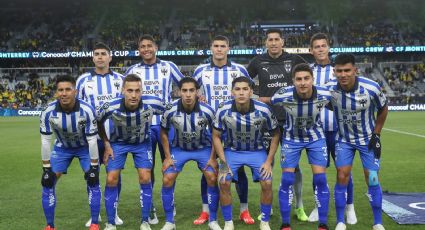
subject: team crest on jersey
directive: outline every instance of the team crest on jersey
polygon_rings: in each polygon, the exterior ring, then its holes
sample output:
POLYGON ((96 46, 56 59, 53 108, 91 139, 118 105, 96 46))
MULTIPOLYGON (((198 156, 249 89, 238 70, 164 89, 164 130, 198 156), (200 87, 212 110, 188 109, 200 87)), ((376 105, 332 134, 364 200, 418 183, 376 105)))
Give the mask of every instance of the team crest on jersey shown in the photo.
POLYGON ((282 87, 283 88, 281 88, 276 92, 281 95, 286 93, 287 90, 286 89, 282 87))
POLYGON ((322 111, 322 110, 324 106, 324 104, 323 103, 319 103, 315 106, 317 107, 318 111, 322 111))
POLYGON ((78 126, 81 128, 84 128, 86 125, 86 120, 79 120, 78 122, 78 126))
POLYGON ((166 110, 170 110, 173 106, 172 103, 167 102, 163 102, 163 105, 166 110))
POLYGON ((118 91, 120 89, 121 85, 117 80, 114 84, 114 85, 118 91))
POLYGON ((286 71, 287 72, 291 72, 292 65, 292 61, 290 60, 286 60, 288 61, 284 61, 284 67, 286 71))
POLYGON ((368 98, 363 98, 359 100, 359 104, 364 108, 366 105, 368 100, 366 99, 368 98))
POLYGON ((198 126, 200 126, 202 128, 206 127, 208 122, 206 121, 208 120, 204 118, 200 118, 198 122, 198 126))
POLYGON ((259 129, 262 124, 262 123, 261 119, 256 119, 254 122, 254 127, 257 129, 259 129))
POLYGON ((168 69, 165 67, 161 67, 161 72, 164 76, 168 73, 168 69))
POLYGON ((144 119, 145 118, 149 118, 151 116, 151 112, 149 111, 145 112, 143 114, 144 119))
POLYGON ((239 76, 238 75, 237 73, 231 73, 232 80, 233 79, 234 79, 239 76))
POLYGON ((224 106, 224 102, 221 102, 218 107, 218 108, 222 108, 224 106))

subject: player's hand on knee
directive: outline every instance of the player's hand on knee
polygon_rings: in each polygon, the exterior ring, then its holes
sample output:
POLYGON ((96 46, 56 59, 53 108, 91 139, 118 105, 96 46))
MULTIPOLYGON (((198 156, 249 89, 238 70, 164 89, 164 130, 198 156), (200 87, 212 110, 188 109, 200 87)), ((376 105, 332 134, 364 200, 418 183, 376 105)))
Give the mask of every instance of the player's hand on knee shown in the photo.
POLYGON ((162 168, 162 172, 165 172, 169 167, 173 167, 174 170, 176 170, 175 163, 174 165, 174 160, 170 157, 166 157, 164 160, 162 168))
POLYGON ((52 188, 54 186, 56 179, 56 175, 51 169, 51 167, 43 167, 43 172, 41 180, 41 183, 43 187, 52 188))
POLYGON ((98 184, 99 184, 99 169, 98 165, 91 165, 89 170, 85 173, 85 179, 87 180, 87 184, 90 186, 94 186, 98 184))
POLYGON ((271 177, 272 175, 272 167, 270 163, 266 162, 261 166, 260 170, 260 174, 263 179, 266 179, 271 177))
POLYGON ((105 146, 104 154, 103 158, 103 162, 105 165, 105 167, 108 163, 109 158, 110 156, 113 161, 114 159, 114 154, 112 148, 109 146, 105 146))
POLYGON ((207 167, 211 167, 213 170, 215 174, 217 174, 218 164, 216 159, 214 158, 210 158, 207 163, 203 170, 204 171, 205 171, 209 168, 207 167))
POLYGON ((380 136, 381 135, 373 133, 368 145, 368 149, 371 150, 372 148, 374 155, 375 159, 380 159, 381 155, 381 147, 380 136))
POLYGON ((232 176, 233 178, 233 174, 226 161, 221 161, 219 165, 218 182, 220 183, 224 183, 226 182, 226 178, 229 174, 231 178, 232 176))

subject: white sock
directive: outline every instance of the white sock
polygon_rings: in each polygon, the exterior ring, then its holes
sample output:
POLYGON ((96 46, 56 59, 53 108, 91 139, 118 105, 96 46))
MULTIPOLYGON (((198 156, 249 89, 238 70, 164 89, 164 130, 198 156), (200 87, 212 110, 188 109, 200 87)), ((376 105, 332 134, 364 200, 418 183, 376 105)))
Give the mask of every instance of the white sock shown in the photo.
POLYGON ((202 211, 205 212, 209 213, 209 208, 208 204, 202 204, 202 211))
POLYGON ((241 213, 246 210, 248 209, 248 203, 240 203, 240 211, 241 213))

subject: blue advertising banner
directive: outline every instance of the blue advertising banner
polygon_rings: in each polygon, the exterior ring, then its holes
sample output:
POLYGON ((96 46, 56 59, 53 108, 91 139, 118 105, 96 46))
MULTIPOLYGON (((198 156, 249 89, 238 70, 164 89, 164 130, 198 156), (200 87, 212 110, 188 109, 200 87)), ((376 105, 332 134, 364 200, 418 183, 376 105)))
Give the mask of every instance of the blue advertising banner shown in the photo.
POLYGON ((425 224, 425 193, 395 193, 383 192, 383 202, 382 207, 383 211, 395 221, 399 224, 425 224))

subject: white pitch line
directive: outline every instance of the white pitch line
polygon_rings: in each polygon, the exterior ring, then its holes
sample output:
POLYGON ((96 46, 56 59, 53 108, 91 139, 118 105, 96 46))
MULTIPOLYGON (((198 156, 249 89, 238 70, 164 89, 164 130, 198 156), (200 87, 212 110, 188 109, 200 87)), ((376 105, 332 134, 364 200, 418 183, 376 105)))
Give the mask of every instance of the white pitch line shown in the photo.
POLYGON ((385 130, 397 133, 409 135, 418 137, 425 138, 425 135, 423 135, 407 132, 398 130, 386 128, 382 128, 385 130))

